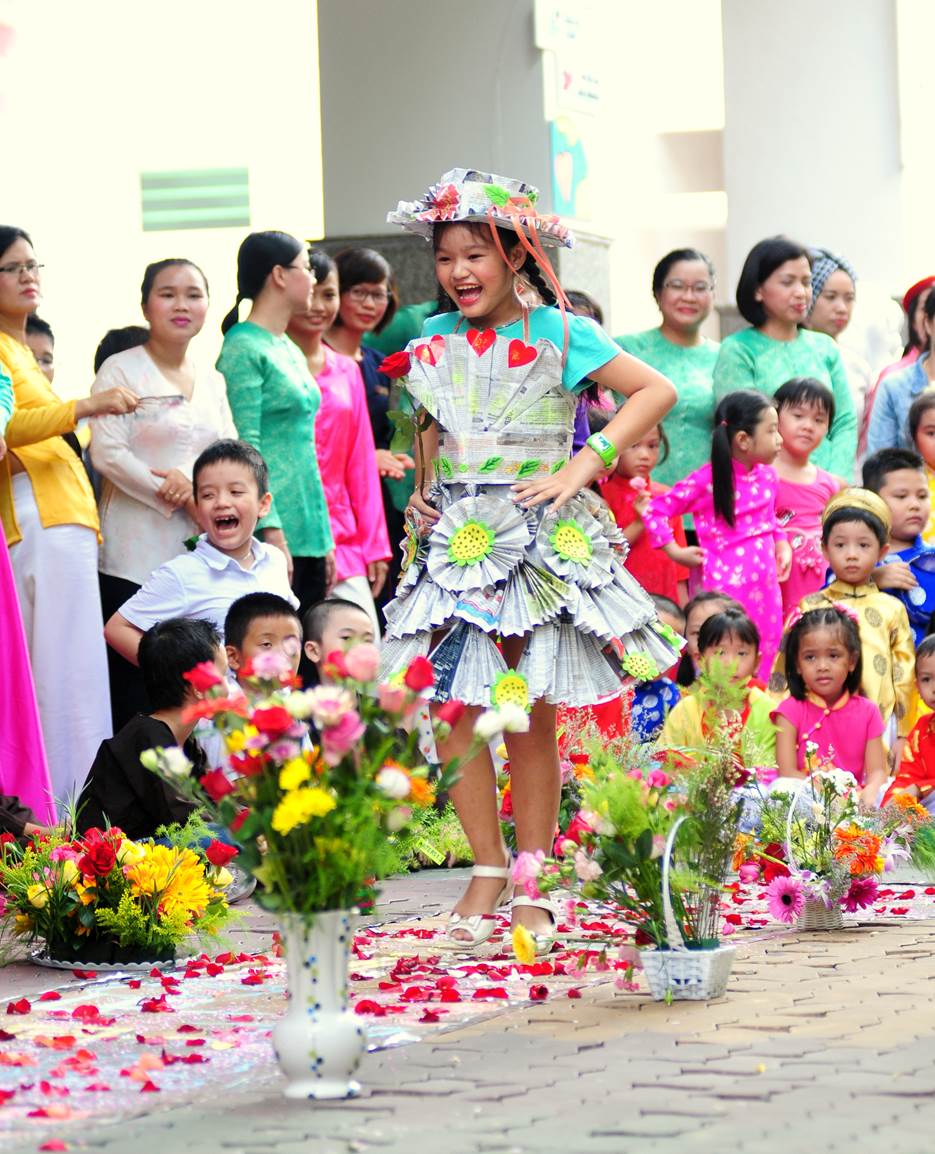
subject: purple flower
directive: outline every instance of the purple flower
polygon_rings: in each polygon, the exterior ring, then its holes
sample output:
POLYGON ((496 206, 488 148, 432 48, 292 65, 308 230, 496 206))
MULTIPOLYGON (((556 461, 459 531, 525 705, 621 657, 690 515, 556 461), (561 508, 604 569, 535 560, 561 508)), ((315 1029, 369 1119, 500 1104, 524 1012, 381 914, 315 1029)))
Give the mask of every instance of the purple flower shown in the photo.
POLYGON ((805 900, 802 885, 799 879, 793 876, 776 876, 767 887, 766 892, 769 911, 772 917, 787 924, 791 924, 799 917, 803 910, 805 900))

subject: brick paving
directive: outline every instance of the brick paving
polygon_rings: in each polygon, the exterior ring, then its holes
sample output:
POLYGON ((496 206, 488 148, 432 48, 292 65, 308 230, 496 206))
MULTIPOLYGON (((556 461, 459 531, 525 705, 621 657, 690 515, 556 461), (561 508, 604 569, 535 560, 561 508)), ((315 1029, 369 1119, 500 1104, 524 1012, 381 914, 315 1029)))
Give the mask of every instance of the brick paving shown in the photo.
MULTIPOLYGON (((611 981, 583 989, 580 1000, 561 998, 499 1012, 446 1032, 435 1031, 419 1043, 366 1055, 360 1073, 364 1094, 352 1102, 305 1104, 284 1101, 272 1056, 248 1092, 226 1101, 219 1093, 180 1106, 161 1099, 150 1114, 120 1124, 61 1131, 70 1149, 114 1154, 191 1152, 195 1154, 349 1154, 356 1151, 545 1154, 771 1152, 882 1150, 887 1154, 928 1154, 935 1145, 935 1005, 933 1001, 935 921, 890 919, 827 934, 739 933, 732 939, 738 951, 727 997, 712 1003, 652 1003, 646 994, 618 991, 611 981)), ((432 872, 394 881, 388 886, 380 917, 399 918, 445 910, 460 890, 463 875, 432 872)), ((0 974, 0 995, 10 998, 61 982, 59 976, 13 966, 0 974)), ((257 913, 238 932, 244 948, 265 948, 271 922, 257 913)), ((5 1151, 35 1151, 51 1134, 36 1132, 5 1151)))

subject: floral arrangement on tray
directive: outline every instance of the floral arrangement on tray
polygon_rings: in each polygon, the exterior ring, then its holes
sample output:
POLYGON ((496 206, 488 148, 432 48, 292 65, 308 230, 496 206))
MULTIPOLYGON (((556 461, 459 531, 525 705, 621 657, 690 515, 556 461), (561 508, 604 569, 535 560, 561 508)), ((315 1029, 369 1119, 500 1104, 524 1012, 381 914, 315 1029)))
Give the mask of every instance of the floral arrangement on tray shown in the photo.
POLYGON ((42 943, 44 957, 58 961, 103 964, 157 962, 174 959, 188 937, 215 937, 230 915, 223 891, 232 879, 225 865, 237 851, 218 841, 211 841, 203 851, 195 835, 205 827, 197 821, 174 832, 173 844, 130 840, 116 826, 105 830, 91 829, 76 839, 59 834, 43 835, 23 844, 4 834, 0 848, 0 894, 3 928, 19 938, 42 943))
POLYGON ((929 869, 926 847, 931 839, 931 816, 910 795, 896 794, 881 810, 862 809, 856 779, 828 762, 815 761, 815 747, 807 750, 808 775, 803 779, 777 779, 761 802, 758 832, 737 834, 733 863, 743 882, 764 881, 770 915, 790 925, 811 911, 828 910, 833 920, 828 925, 840 925, 839 911, 857 912, 876 902, 880 875, 911 859, 920 868, 929 869))
MULTIPOLYGON (((446 789, 458 767, 452 762, 433 786, 419 751, 414 715, 435 678, 430 660, 416 656, 397 679, 378 681, 379 653, 374 645, 361 644, 325 657, 330 682, 302 691, 287 662, 274 654, 264 654, 239 676, 245 694, 233 696, 212 665, 200 666, 187 676, 205 696, 191 710, 192 715, 210 719, 223 736, 230 758, 230 772, 215 770, 196 781, 184 756, 176 749, 149 751, 145 764, 224 827, 241 847, 239 864, 258 878, 257 901, 272 912, 309 916, 321 911, 372 906, 378 881, 398 866, 399 852, 392 839, 408 830, 419 810, 434 805, 436 788, 446 789), (307 721, 316 729, 313 745, 307 721)), ((435 735, 442 738, 459 719, 465 707, 453 700, 435 711, 435 735)))

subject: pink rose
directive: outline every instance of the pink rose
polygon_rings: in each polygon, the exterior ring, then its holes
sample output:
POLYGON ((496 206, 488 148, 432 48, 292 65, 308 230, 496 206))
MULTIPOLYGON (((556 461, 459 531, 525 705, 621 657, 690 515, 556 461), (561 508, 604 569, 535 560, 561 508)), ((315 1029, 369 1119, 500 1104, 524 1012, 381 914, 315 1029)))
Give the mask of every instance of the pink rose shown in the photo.
POLYGON ((380 654, 378 648, 372 643, 361 643, 350 648, 345 655, 345 666, 350 677, 359 682, 370 682, 375 679, 380 663, 380 654))
POLYGON ((745 884, 751 884, 757 881, 760 875, 760 865, 756 862, 746 862, 741 864, 738 870, 738 875, 741 881, 745 884))
POLYGON ((576 875, 579 881, 586 882, 593 881, 600 877, 603 872, 601 866, 587 855, 585 851, 578 849, 574 855, 573 861, 576 875))
POLYGON ((336 765, 349 750, 353 748, 366 731, 358 713, 354 708, 345 713, 335 725, 322 729, 321 734, 321 742, 323 758, 328 765, 336 765))
POLYGON ((269 650, 256 654, 252 659, 252 668, 255 676, 264 680, 277 680, 283 675, 292 675, 292 662, 288 656, 280 651, 269 650))
POLYGON ((523 851, 518 854, 513 867, 513 879, 516 884, 522 887, 530 898, 536 899, 542 896, 538 886, 537 881, 542 872, 545 855, 541 849, 534 852, 523 851))
POLYGON ((646 778, 647 784, 652 788, 665 788, 669 785, 671 780, 667 774, 659 769, 651 771, 646 778))
POLYGON ((384 683, 378 686, 377 695, 380 708, 387 712, 399 714, 406 712, 406 707, 410 700, 410 696, 404 688, 392 685, 388 683, 384 683))

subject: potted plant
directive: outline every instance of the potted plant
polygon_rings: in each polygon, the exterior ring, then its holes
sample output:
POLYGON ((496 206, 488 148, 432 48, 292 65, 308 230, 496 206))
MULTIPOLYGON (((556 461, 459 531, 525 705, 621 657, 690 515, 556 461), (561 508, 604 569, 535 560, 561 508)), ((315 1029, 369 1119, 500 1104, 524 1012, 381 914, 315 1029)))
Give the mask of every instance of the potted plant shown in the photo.
POLYGON ((105 830, 91 829, 79 838, 68 838, 59 833, 37 837, 24 845, 4 834, 0 848, 0 871, 4 926, 18 936, 39 944, 33 958, 41 963, 60 967, 172 964, 188 937, 216 935, 229 913, 223 890, 232 877, 223 865, 230 848, 214 842, 203 852, 194 836, 176 835, 177 845, 127 839, 116 826, 105 830))

